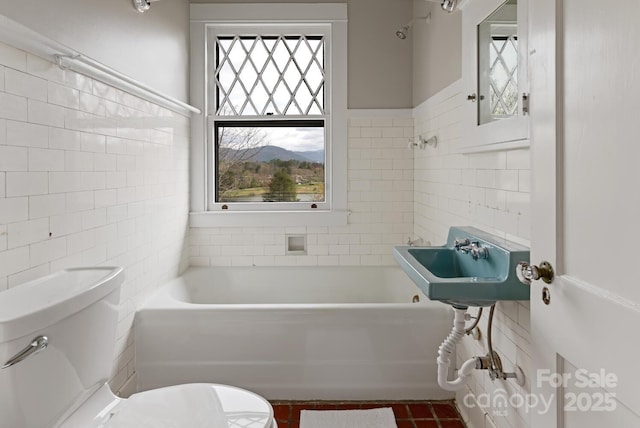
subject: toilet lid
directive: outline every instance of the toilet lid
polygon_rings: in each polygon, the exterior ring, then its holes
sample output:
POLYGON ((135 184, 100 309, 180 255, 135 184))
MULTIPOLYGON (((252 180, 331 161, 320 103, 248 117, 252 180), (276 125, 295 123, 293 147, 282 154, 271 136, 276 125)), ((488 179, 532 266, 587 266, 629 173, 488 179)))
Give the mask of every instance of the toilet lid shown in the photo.
POLYGON ((129 399, 122 400, 119 405, 112 409, 104 428, 210 428, 214 427, 235 428, 271 428, 273 419, 273 411, 271 405, 263 398, 256 394, 236 387, 214 384, 189 384, 156 389, 132 395, 129 399))

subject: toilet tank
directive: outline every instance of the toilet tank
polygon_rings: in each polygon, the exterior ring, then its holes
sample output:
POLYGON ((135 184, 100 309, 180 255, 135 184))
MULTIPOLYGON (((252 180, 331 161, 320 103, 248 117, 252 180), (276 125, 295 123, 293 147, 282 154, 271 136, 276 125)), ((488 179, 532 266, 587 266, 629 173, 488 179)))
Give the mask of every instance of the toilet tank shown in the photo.
POLYGON ((54 427, 108 380, 114 356, 120 287, 125 278, 121 267, 92 267, 67 269, 21 285, 0 293, 0 368, 38 338, 45 335, 49 345, 39 352, 32 354, 11 366, 0 369, 0 428, 45 428, 54 427))

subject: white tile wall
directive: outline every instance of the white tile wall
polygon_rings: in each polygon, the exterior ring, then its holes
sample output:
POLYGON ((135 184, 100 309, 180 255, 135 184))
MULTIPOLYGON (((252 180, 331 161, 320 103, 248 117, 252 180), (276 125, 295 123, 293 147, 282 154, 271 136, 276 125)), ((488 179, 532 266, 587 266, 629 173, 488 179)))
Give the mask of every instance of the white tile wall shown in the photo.
MULTIPOLYGON (((0 290, 71 265, 114 264, 125 266, 127 276, 118 331, 118 349, 112 383, 116 391, 134 371, 131 327, 136 306, 152 289, 176 275, 185 265, 394 265, 390 247, 417 235, 435 244, 444 242, 449 226, 469 224, 523 243, 529 243, 529 150, 463 155, 451 153, 449 146, 460 138, 460 107, 455 94, 415 108, 415 123, 404 114, 352 114, 349 123, 348 151, 349 161, 348 178, 349 224, 341 227, 188 228, 188 119, 81 75, 61 70, 50 63, 0 43, 0 290), (286 255, 285 238, 287 234, 307 234, 307 255, 286 255), (411 151, 406 147, 415 134, 438 134, 439 147, 411 151)), ((495 324, 496 347, 508 369, 518 363, 526 372, 529 366, 529 312, 527 303, 500 303, 495 324)), ((492 383, 484 373, 476 373, 468 389, 459 395, 458 402, 471 427, 528 427, 528 416, 512 409, 503 414, 489 407, 470 407, 463 403, 482 403, 482 394, 498 387, 513 388, 511 383, 492 383)), ((466 338, 458 353, 459 360, 487 352, 483 345, 466 338)), ((481 326, 486 333, 486 317, 481 326)))
POLYGON ((192 228, 190 232, 190 259, 192 265, 264 265, 279 266, 302 265, 394 265, 392 246, 406 242, 413 231, 413 168, 412 153, 407 147, 413 135, 413 120, 403 115, 388 114, 383 117, 370 117, 363 113, 349 119, 348 154, 348 206, 350 213, 348 225, 341 227, 269 227, 239 228, 192 228), (285 238, 286 234, 307 234, 307 255, 286 255, 285 238))
MULTIPOLYGON (((438 135, 438 147, 415 151, 414 164, 414 196, 415 234, 435 244, 445 243, 449 226, 471 225, 506 238, 528 245, 530 237, 529 220, 530 159, 528 149, 471 154, 458 154, 451 148, 464 137, 461 131, 461 95, 458 82, 415 109, 415 135, 438 135)), ((529 382, 522 389, 510 381, 491 381, 486 372, 475 371, 471 382, 456 395, 458 405, 469 426, 475 428, 495 427, 502 428, 529 427, 529 416, 521 409, 492 407, 486 393, 495 398, 497 389, 504 388, 507 397, 516 393, 523 395, 531 391, 529 382)), ((516 363, 528 374, 530 366, 529 307, 528 302, 500 302, 497 307, 493 325, 494 347, 502 359, 505 371, 511 371, 516 363)), ((484 338, 479 342, 465 336, 457 351, 458 366, 473 355, 487 355, 486 340, 488 310, 485 310, 480 325, 484 338)))
POLYGON ((153 288, 176 276, 188 263, 187 241, 188 233, 188 118, 182 116, 71 71, 63 71, 51 63, 0 43, 0 291, 65 267, 81 265, 119 265, 125 267, 126 281, 123 287, 115 367, 112 380, 113 389, 117 391, 133 373, 133 349, 132 324, 135 308, 153 288))

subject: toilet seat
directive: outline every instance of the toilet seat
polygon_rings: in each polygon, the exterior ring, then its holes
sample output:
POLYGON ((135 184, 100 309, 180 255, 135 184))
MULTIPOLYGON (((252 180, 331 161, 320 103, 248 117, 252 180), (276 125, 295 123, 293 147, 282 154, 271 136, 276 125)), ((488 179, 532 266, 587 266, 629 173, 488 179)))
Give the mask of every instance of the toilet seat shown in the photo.
POLYGON ((112 394, 107 384, 94 394, 59 427, 62 428, 211 428, 215 427, 236 428, 277 428, 271 405, 262 397, 246 390, 226 385, 212 384, 187 384, 155 389, 138 393, 127 399, 120 399, 112 394))

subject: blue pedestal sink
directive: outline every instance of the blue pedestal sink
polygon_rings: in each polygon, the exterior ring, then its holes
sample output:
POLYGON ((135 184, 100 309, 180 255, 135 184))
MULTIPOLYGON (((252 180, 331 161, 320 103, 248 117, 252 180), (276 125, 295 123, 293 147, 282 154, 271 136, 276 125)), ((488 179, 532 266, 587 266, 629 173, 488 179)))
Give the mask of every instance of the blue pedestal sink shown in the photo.
POLYGON ((529 286, 521 283, 516 276, 516 265, 522 261, 529 262, 529 249, 521 245, 514 243, 472 227, 450 227, 447 242, 444 246, 395 246, 393 252, 396 261, 428 298, 450 304, 457 308, 465 308, 471 306, 490 306, 500 300, 529 300, 529 286))

